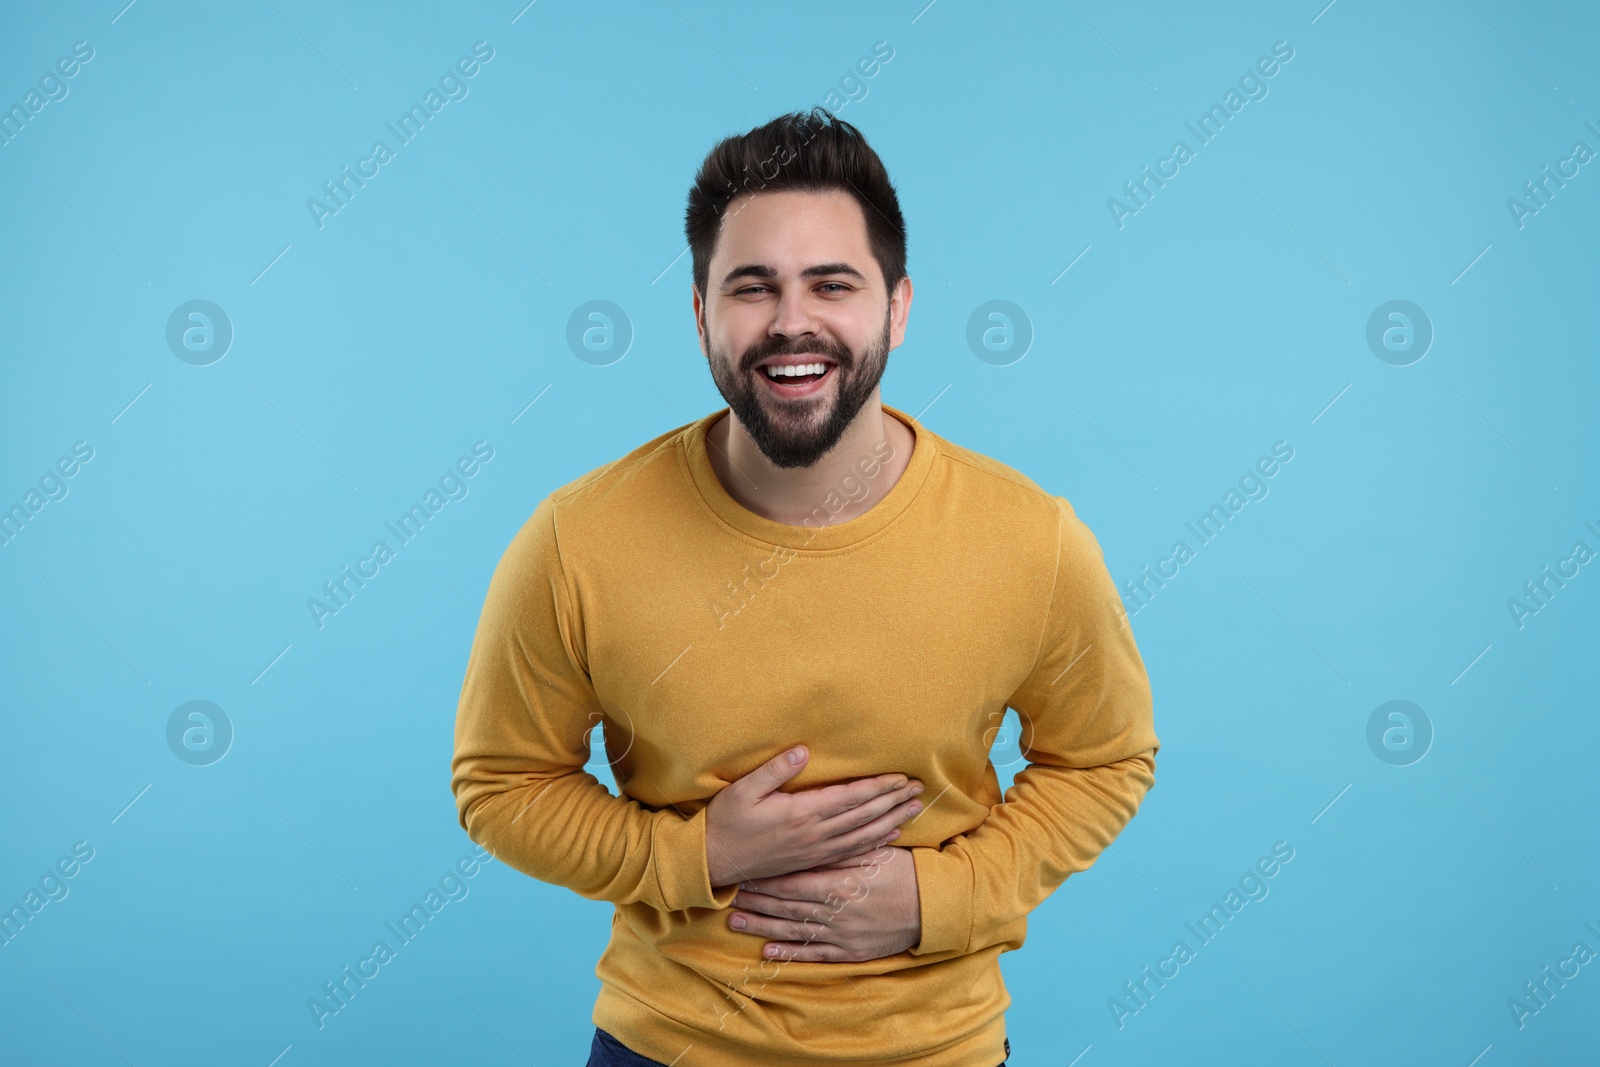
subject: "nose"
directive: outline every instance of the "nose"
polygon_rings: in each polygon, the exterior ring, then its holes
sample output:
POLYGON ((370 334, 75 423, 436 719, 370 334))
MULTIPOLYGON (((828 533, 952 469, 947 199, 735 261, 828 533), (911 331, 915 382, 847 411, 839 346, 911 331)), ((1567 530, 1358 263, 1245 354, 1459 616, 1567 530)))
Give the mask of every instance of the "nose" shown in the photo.
POLYGON ((818 334, 818 324, 809 304, 808 295, 804 288, 787 287, 780 295, 775 307, 773 319, 769 327, 769 335, 786 337, 791 339, 818 334))

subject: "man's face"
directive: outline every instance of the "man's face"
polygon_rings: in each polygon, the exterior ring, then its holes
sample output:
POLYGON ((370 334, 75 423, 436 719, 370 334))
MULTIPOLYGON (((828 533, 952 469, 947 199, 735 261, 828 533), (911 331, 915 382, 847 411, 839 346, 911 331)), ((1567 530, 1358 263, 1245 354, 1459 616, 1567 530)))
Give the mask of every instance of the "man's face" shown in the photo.
POLYGON ((741 196, 729 205, 709 268, 706 299, 694 294, 701 341, 716 385, 735 416, 771 463, 781 468, 808 467, 830 451, 877 390, 890 350, 903 340, 911 283, 902 279, 892 301, 868 244, 863 209, 849 194, 784 191, 741 196), (810 368, 811 373, 774 375, 770 369, 810 368))

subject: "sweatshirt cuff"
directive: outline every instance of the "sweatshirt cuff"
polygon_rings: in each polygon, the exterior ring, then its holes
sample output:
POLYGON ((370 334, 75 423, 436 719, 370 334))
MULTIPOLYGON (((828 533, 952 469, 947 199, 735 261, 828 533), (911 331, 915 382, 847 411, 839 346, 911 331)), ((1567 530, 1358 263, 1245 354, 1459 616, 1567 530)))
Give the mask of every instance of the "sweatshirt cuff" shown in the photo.
POLYGON ((687 819, 674 810, 658 812, 651 844, 651 859, 655 868, 659 892, 666 910, 675 911, 695 907, 721 909, 730 907, 738 891, 738 884, 715 889, 710 885, 706 846, 706 808, 702 807, 687 819))
POLYGON ((921 942, 910 950, 914 956, 948 952, 964 952, 970 940, 973 917, 973 887, 970 863, 963 854, 919 846, 911 848, 920 902, 921 924, 921 942))

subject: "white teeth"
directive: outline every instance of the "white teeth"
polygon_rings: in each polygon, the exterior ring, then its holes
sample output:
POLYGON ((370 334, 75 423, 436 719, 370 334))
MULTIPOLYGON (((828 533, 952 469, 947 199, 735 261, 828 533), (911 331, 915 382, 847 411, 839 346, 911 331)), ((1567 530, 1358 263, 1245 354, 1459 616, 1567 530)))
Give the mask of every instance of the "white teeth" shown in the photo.
POLYGON ((785 366, 775 365, 767 365, 765 369, 769 377, 775 378, 785 376, 797 376, 807 374, 821 374, 825 372, 827 365, 820 363, 785 366))

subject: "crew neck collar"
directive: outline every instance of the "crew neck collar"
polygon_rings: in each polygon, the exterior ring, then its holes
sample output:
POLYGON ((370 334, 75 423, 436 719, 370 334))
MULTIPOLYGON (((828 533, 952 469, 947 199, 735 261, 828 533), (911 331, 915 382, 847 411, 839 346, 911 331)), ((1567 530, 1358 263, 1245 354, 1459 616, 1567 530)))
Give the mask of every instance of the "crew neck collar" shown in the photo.
MULTIPOLYGON (((826 551, 853 547, 878 534, 898 519, 916 497, 931 470, 937 450, 936 437, 898 409, 882 403, 882 410, 907 426, 914 436, 912 455, 904 472, 886 495, 864 513, 848 521, 819 526, 796 526, 771 520, 750 510, 730 495, 717 476, 708 456, 707 431, 723 414, 732 417, 727 407, 711 413, 686 427, 679 444, 680 457, 701 500, 721 523, 737 532, 767 544, 779 545, 802 551, 826 551)), ((820 498, 816 505, 826 513, 824 501, 820 498)), ((843 487, 836 490, 843 498, 843 487)))

